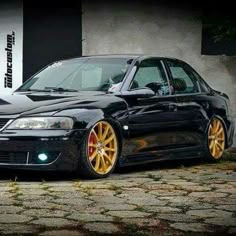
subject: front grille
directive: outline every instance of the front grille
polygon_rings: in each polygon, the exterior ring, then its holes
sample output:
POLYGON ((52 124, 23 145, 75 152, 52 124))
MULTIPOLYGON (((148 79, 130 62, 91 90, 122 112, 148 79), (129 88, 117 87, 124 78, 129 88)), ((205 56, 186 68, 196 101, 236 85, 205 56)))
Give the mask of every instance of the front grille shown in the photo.
POLYGON ((0 118, 0 129, 4 127, 6 125, 9 120, 9 119, 4 118, 0 118))
POLYGON ((0 151, 0 165, 1 163, 4 164, 26 164, 27 162, 27 152, 6 152, 0 151))

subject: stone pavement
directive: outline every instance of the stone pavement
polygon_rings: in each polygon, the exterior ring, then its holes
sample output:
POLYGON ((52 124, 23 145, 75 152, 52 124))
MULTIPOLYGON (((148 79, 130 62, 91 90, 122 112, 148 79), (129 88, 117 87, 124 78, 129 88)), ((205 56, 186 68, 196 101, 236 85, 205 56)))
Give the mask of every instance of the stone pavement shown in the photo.
POLYGON ((15 178, 16 172, 10 171, 1 171, 0 178, 0 235, 30 235, 53 236, 100 235, 108 234, 119 235, 164 235, 236 235, 236 167, 235 156, 227 154, 226 160, 216 164, 209 164, 194 160, 190 164, 185 162, 173 162, 166 164, 158 164, 142 167, 126 169, 112 175, 108 179, 92 180, 75 179, 69 176, 45 177, 45 173, 36 173, 32 174, 20 173, 15 178))

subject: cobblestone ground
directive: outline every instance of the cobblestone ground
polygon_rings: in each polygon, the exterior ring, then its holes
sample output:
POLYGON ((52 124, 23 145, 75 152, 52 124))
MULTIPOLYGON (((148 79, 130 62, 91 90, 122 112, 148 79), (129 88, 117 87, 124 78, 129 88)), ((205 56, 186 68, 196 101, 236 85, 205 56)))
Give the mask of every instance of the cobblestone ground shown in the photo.
POLYGON ((11 172, 1 171, 0 178, 0 235, 31 235, 52 236, 99 235, 109 234, 122 235, 236 235, 236 169, 235 154, 228 152, 224 161, 217 164, 210 164, 192 161, 191 164, 185 162, 166 164, 158 164, 146 167, 124 170, 120 173, 116 173, 107 179, 97 180, 88 180, 74 179, 69 176, 45 177, 45 173, 30 174, 26 173, 19 173, 18 178, 11 172))

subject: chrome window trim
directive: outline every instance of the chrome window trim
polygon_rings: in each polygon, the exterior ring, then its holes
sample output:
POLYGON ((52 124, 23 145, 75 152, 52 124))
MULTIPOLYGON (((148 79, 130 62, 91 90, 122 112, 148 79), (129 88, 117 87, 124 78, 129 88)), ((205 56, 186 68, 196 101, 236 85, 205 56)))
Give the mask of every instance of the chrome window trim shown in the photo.
POLYGON ((170 79, 167 72, 165 65, 163 60, 160 60, 161 63, 164 70, 164 72, 166 76, 167 81, 169 89, 169 95, 158 96, 160 97, 164 97, 172 95, 171 92, 172 92, 171 89, 170 79))

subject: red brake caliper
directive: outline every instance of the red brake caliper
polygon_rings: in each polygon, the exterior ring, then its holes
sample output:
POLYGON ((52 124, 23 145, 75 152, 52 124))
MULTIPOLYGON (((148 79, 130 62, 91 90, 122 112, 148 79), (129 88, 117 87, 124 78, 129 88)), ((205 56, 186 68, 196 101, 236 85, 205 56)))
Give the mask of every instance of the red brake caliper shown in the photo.
POLYGON ((94 147, 91 146, 95 144, 95 135, 92 133, 91 132, 89 139, 89 156, 91 156, 92 155, 94 151, 94 147))

